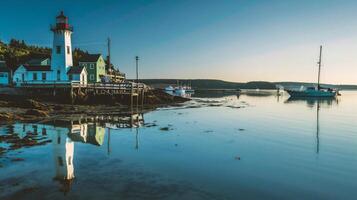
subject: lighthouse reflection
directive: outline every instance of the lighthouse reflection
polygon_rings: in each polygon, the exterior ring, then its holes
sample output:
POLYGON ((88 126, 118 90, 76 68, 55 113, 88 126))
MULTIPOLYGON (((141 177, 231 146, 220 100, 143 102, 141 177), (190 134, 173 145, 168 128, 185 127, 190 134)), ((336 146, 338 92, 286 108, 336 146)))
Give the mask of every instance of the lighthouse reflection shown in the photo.
POLYGON ((133 147, 138 150, 138 128, 144 124, 143 114, 132 114, 124 116, 119 116, 115 117, 110 121, 104 118, 97 118, 70 120, 59 120, 46 122, 38 124, 26 123, 28 124, 14 124, 12 131, 18 135, 19 140, 33 134, 40 136, 42 139, 46 138, 51 140, 53 152, 54 170, 53 180, 57 181, 60 185, 59 190, 65 194, 70 191, 72 183, 75 179, 75 167, 76 163, 74 163, 75 149, 75 143, 80 143, 97 146, 102 146, 107 141, 108 154, 110 151, 110 129, 127 128, 136 128, 136 142, 133 147))

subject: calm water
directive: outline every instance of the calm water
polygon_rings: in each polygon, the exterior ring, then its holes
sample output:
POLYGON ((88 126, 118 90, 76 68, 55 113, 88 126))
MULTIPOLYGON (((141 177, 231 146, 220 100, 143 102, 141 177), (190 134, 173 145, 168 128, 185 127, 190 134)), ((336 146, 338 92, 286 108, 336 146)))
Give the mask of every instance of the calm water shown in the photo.
POLYGON ((230 96, 211 98, 198 98, 180 107, 163 108, 155 111, 143 114, 138 122, 127 116, 119 123, 56 122, 33 124, 14 124, 1 126, 2 148, 8 149, 0 156, 0 199, 355 199, 357 191, 357 92, 346 91, 336 100, 307 100, 298 100, 288 101, 286 96, 239 96, 230 96))

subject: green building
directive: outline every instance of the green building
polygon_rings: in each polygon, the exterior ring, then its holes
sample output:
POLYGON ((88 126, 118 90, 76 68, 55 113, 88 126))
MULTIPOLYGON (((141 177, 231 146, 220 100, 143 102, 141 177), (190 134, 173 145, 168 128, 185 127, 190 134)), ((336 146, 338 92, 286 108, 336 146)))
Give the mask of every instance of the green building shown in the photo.
POLYGON ((79 60, 79 66, 83 66, 86 68, 88 75, 88 79, 87 77, 88 83, 92 83, 101 82, 101 77, 106 75, 106 70, 105 68, 106 64, 101 54, 90 54, 84 57, 79 60))

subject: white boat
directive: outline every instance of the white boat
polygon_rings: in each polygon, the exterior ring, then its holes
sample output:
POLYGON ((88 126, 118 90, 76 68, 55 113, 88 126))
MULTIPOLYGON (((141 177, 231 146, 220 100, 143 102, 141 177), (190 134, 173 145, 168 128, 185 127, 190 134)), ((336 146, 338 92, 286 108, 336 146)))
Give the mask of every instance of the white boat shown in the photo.
POLYGON ((323 98, 330 97, 336 97, 334 96, 338 95, 338 91, 336 89, 328 88, 322 88, 320 85, 320 78, 321 64, 322 50, 322 46, 320 46, 320 53, 318 65, 319 65, 318 76, 318 80, 317 87, 311 87, 303 88, 303 87, 299 90, 291 90, 287 89, 286 92, 292 97, 325 97, 323 98))
POLYGON ((303 90, 286 90, 291 97, 334 97, 337 95, 338 91, 330 88, 307 87, 309 88, 307 88, 303 90))
POLYGON ((174 90, 174 89, 171 85, 165 88, 166 93, 167 92, 173 92, 174 90))
POLYGON ((186 94, 193 94, 194 92, 194 91, 189 84, 188 86, 185 85, 181 85, 180 86, 179 81, 177 81, 177 85, 178 86, 174 87, 170 85, 164 89, 166 93, 171 94, 169 95, 180 96, 186 96, 186 94))

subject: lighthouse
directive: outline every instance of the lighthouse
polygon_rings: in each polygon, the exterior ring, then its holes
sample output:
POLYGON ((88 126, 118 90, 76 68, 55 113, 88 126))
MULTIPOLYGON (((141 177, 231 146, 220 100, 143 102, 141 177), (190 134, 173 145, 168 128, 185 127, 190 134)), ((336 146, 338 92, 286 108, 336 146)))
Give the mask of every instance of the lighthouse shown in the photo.
POLYGON ((71 35, 73 31, 73 27, 68 23, 68 18, 64 14, 62 10, 56 18, 56 24, 50 27, 53 34, 53 44, 51 62, 51 66, 53 77, 52 75, 52 80, 57 81, 68 81, 69 79, 67 73, 73 65, 72 52, 71 35))

